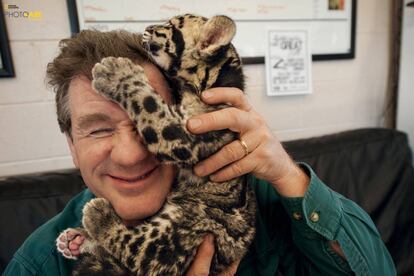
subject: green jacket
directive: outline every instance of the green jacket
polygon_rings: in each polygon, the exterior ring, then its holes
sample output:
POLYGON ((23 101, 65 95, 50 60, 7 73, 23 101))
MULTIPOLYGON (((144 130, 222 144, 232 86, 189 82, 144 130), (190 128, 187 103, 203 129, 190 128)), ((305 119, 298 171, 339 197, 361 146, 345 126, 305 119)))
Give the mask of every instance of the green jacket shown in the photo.
MULTIPOLYGON (((284 275, 361 275, 396 275, 393 262, 377 230, 369 216, 356 204, 333 191, 323 184, 307 165, 301 164, 312 178, 308 190, 303 198, 287 198, 279 196, 269 183, 252 177, 249 178, 249 183, 255 190, 258 203, 257 224, 257 231, 255 239, 248 253, 241 262, 238 269, 237 275, 276 275, 278 270, 284 275), (337 240, 346 256, 348 263, 337 255, 328 244, 328 240, 337 240)), ((75 261, 64 258, 56 249, 55 241, 59 233, 66 228, 80 226, 83 205, 95 196, 87 189, 69 202, 63 211, 33 233, 15 254, 3 275, 17 276, 22 275, 70 275, 75 261)))

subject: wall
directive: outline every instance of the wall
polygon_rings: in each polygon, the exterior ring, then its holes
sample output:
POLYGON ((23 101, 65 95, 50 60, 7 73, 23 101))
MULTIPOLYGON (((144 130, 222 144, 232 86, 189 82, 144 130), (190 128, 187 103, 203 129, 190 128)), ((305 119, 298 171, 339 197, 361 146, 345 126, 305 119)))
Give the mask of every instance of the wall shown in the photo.
MULTIPOLYGON (((281 140, 302 138, 362 127, 377 127, 383 125, 383 112, 387 83, 389 52, 389 17, 391 0, 358 0, 358 8, 356 46, 356 58, 352 60, 314 62, 312 66, 313 72, 313 94, 305 96, 275 97, 267 97, 265 91, 265 71, 263 65, 253 65, 245 66, 245 72, 248 77, 247 92, 253 106, 267 119, 269 126, 281 140)), ((44 17, 40 20, 6 18, 16 78, 12 79, 0 79, 0 176, 20 174, 68 168, 73 167, 64 136, 60 133, 57 126, 53 101, 53 94, 44 84, 45 65, 56 55, 58 40, 70 36, 70 29, 65 0, 42 0, 37 1, 9 0, 2 4, 15 4, 26 10, 41 11, 44 17)))

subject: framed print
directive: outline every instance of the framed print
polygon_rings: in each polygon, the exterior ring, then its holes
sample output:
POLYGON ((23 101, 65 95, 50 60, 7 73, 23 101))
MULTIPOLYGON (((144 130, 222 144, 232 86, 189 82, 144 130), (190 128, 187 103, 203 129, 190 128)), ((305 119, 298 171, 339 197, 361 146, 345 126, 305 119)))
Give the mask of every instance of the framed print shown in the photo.
POLYGON ((354 58, 355 48, 356 0, 235 0, 229 1, 211 0, 207 2, 203 0, 176 0, 172 1, 160 0, 152 0, 149 5, 146 1, 130 0, 117 1, 105 0, 67 0, 71 22, 72 32, 76 33, 83 29, 94 28, 100 30, 125 29, 137 32, 142 32, 146 26, 160 23, 173 16, 188 13, 193 13, 208 17, 219 14, 224 14, 235 20, 237 27, 237 33, 233 42, 239 53, 243 58, 244 63, 263 63, 266 50, 267 29, 272 28, 310 28, 311 51, 313 60, 340 59, 347 59, 354 58))
POLYGON ((0 0, 0 56, 0 77, 14 77, 14 73, 9 43, 5 21, 3 7, 0 0))
POLYGON ((309 34, 309 29, 269 29, 267 32, 267 47, 265 59, 267 84, 267 96, 283 96, 309 94, 312 93, 311 60, 309 34))

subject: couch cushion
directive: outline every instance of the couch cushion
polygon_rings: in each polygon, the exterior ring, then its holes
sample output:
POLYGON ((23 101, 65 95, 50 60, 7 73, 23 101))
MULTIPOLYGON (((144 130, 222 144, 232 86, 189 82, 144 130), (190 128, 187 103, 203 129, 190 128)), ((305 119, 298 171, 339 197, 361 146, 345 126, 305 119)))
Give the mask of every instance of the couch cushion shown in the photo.
POLYGON ((284 143, 285 147, 295 160, 307 162, 324 182, 334 190, 353 200, 369 213, 379 231, 397 266, 398 275, 411 275, 414 270, 414 174, 412 153, 405 133, 389 129, 360 129, 316 138, 300 140, 284 143))
POLYGON ((70 171, 59 173, 49 173, 26 176, 13 177, 0 181, 0 208, 1 212, 0 221, 2 228, 0 232, 0 273, 3 271, 14 253, 24 241, 34 230, 61 211, 69 200, 85 187, 78 171, 70 171))

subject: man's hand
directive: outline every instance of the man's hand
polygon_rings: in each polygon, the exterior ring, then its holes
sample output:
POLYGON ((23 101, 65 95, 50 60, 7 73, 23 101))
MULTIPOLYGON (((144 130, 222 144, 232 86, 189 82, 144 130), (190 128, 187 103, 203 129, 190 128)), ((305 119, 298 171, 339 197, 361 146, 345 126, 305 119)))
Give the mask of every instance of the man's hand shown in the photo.
MULTIPOLYGON (((212 234, 207 234, 202 243, 199 247, 192 263, 185 276, 208 276, 210 272, 210 268, 212 259, 214 254, 214 238, 212 234)), ((219 275, 223 276, 231 276, 235 274, 240 261, 237 261, 230 266, 230 267, 219 275)))
MULTIPOLYGON (((200 115, 190 119, 188 123, 188 129, 193 133, 198 134, 214 130, 229 129, 238 133, 240 141, 234 141, 224 147, 212 156, 201 162, 194 168, 195 173, 200 176, 210 175, 210 179, 217 182, 226 181, 250 172, 258 178, 270 182, 279 193, 286 197, 303 197, 309 184, 309 178, 293 161, 267 126, 263 118, 252 108, 243 92, 235 88, 214 88, 202 92, 202 98, 206 104, 227 104, 231 107, 205 114, 200 115)), ((336 240, 329 243, 331 248, 343 258, 346 257, 336 240)), ((234 272, 238 268, 236 264, 234 272)))
POLYGON ((252 108, 243 92, 236 88, 214 88, 202 92, 202 100, 208 104, 220 104, 225 103, 231 106, 227 108, 209 113, 196 116, 189 120, 187 126, 192 133, 198 134, 214 130, 229 129, 238 133, 240 138, 232 142, 210 157, 196 165, 194 170, 197 175, 202 176, 210 175, 211 181, 222 182, 249 173, 253 173, 257 178, 269 181, 282 196, 299 197, 305 194, 309 181, 308 176, 295 164, 266 124, 263 118, 252 108))

